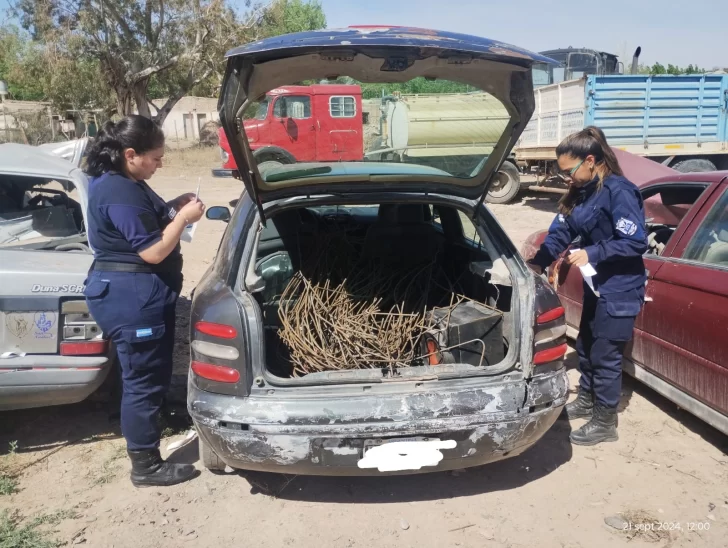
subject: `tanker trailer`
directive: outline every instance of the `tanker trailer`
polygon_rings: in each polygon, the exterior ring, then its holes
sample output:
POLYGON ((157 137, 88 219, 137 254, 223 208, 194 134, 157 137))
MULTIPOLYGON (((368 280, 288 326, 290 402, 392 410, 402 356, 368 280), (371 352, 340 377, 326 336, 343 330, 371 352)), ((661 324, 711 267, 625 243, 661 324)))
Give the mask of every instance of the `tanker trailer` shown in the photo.
MULTIPOLYGON (((490 94, 479 92, 456 94, 422 94, 385 97, 382 102, 381 132, 381 143, 386 155, 383 159, 428 165, 462 177, 470 177, 478 165, 490 154, 505 130, 510 118, 504 106, 490 94)), ((505 161, 497 173, 488 193, 487 200, 494 203, 507 203, 517 194, 520 183, 519 171, 513 162, 505 161)))

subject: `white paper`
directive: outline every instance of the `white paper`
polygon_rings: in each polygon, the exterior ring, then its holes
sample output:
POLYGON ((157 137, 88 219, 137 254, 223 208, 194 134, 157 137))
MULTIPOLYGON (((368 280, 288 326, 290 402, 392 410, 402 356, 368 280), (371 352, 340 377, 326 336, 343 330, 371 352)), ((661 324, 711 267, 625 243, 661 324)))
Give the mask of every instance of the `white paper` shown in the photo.
POLYGON ((192 241, 197 224, 198 223, 194 223, 186 226, 181 235, 180 238, 181 241, 190 242, 192 241))
MULTIPOLYGON (((597 273, 593 266, 589 262, 585 265, 579 267, 582 275, 585 281, 595 295, 599 298, 599 292, 594 289, 592 278, 597 273)), ((572 254, 580 250, 578 249, 574 249, 570 250, 571 255, 572 254)))
MULTIPOLYGON (((186 226, 182 233, 180 237, 180 241, 184 241, 190 243, 193 238, 197 223, 193 223, 186 226)), ((198 201, 199 197, 201 178, 198 178, 198 183, 195 195, 194 202, 198 201)))
POLYGON ((18 357, 25 357, 27 353, 23 352, 19 352, 11 351, 10 352, 6 352, 0 355, 0 359, 8 359, 18 357))

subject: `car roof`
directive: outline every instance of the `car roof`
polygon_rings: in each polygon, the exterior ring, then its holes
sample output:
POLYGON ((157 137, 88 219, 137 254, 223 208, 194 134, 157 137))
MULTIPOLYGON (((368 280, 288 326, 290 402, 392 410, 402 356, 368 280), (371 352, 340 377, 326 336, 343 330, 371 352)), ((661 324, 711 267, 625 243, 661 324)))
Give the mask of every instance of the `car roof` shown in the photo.
POLYGON ((716 183, 728 185, 728 171, 713 171, 709 172, 704 172, 682 173, 676 172, 676 174, 657 178, 645 183, 641 188, 648 185, 660 184, 687 183, 705 183, 712 184, 716 183))
POLYGON ((245 54, 264 53, 303 48, 329 46, 339 44, 343 48, 350 46, 406 46, 420 48, 438 49, 445 48, 486 55, 491 54, 497 58, 509 57, 511 62, 518 64, 521 59, 524 66, 529 66, 535 61, 557 64, 554 60, 540 54, 498 41, 464 34, 411 27, 363 25, 339 29, 326 29, 276 36, 234 48, 227 53, 226 58, 245 54))
POLYGON ((71 178, 71 174, 77 167, 67 160, 51 154, 31 145, 10 143, 0 145, 0 173, 23 175, 52 178, 71 178))

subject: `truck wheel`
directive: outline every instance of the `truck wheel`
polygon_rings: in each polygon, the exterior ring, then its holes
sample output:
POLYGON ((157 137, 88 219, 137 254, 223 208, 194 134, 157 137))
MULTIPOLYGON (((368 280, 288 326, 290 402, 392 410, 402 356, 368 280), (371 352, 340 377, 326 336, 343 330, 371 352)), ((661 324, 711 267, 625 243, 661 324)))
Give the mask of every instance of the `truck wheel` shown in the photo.
POLYGON ((504 204, 510 202, 517 194, 520 188, 520 174, 517 168, 511 163, 506 161, 502 165, 498 172, 495 174, 487 194, 486 199, 488 203, 504 204))
POLYGON ((226 466, 225 464, 211 448, 203 441, 201 437, 198 437, 199 457, 204 466, 209 470, 215 472, 221 472, 225 470, 226 466))
POLYGON ((681 161, 670 167, 681 173, 709 172, 718 170, 717 169, 714 163, 708 160, 702 159, 690 159, 688 160, 681 161))

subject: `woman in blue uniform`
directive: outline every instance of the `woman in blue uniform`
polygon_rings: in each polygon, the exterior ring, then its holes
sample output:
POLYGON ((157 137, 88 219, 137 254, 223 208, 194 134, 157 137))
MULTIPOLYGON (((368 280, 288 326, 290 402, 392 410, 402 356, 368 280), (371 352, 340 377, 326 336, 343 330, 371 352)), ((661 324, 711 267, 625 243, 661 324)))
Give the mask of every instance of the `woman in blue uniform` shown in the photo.
POLYGON ((602 131, 595 127, 589 127, 566 138, 556 149, 560 177, 569 183, 569 190, 559 203, 559 213, 551 225, 545 241, 529 263, 536 272, 540 273, 555 260, 577 239, 565 261, 574 268, 590 264, 597 272, 592 278, 593 289, 584 282, 584 302, 579 334, 576 345, 581 373, 577 399, 566 405, 565 414, 568 419, 589 418, 588 422, 570 435, 573 444, 588 445, 617 440, 617 409, 620 399, 623 350, 632 336, 635 319, 643 304, 646 279, 646 274, 642 256, 648 248, 642 199, 637 187, 623 177, 619 164, 602 131))
POLYGON ((88 205, 88 237, 95 259, 88 276, 84 293, 91 313, 105 334, 116 345, 122 378, 121 426, 132 465, 131 479, 134 486, 156 486, 171 485, 188 480, 195 475, 194 466, 168 463, 162 460, 159 451, 160 436, 159 411, 171 380, 172 370, 176 303, 182 287, 182 260, 179 241, 186 226, 200 219, 206 207, 191 194, 185 194, 167 203, 145 183, 161 166, 164 149, 164 134, 151 120, 138 116, 129 116, 116 123, 109 123, 99 132, 88 153, 86 173, 91 177, 88 205))

